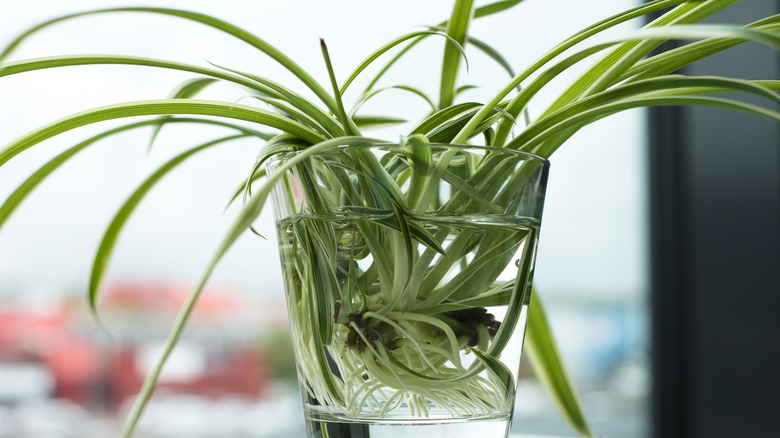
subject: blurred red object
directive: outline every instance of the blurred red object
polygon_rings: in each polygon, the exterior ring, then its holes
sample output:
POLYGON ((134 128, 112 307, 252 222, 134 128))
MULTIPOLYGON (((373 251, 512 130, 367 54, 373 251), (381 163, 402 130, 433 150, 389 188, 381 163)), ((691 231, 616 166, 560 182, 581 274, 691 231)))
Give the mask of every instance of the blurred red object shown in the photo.
POLYGON ((67 316, 62 312, 43 312, 16 310, 0 312, 0 362, 36 364, 43 365, 55 382, 54 391, 50 396, 56 398, 64 398, 83 405, 89 404, 92 394, 92 386, 101 379, 102 365, 98 348, 90 340, 79 337, 71 330, 67 316))

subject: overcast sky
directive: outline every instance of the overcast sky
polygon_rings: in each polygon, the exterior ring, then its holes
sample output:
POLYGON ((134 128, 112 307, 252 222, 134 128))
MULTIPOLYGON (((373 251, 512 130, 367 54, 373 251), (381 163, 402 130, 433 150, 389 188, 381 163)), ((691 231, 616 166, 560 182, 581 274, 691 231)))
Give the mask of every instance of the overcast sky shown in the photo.
MULTIPOLYGON (((644 133, 643 114, 638 111, 607 119, 582 131, 553 158, 537 267, 537 284, 551 294, 627 294, 634 297, 645 289, 645 252, 644 133)), ((181 148, 196 145, 222 133, 214 130, 166 128, 157 148, 146 154, 147 131, 127 134, 89 149, 42 184, 0 231, 0 289, 38 287, 83 289, 99 237, 112 215, 141 178, 181 148)), ((246 28, 280 48, 324 82, 326 78, 317 38, 325 37, 341 79, 368 53, 393 37, 446 18, 451 1, 274 1, 202 0, 141 2, 132 0, 4 0, 0 2, 0 42, 6 44, 14 34, 42 20, 66 13, 98 7, 151 4, 207 12, 246 28)), ((109 269, 109 283, 113 279, 191 282, 205 266, 236 210, 222 211, 229 194, 251 166, 259 145, 251 141, 206 152, 176 171, 142 203, 123 234, 109 269)), ((264 57, 239 42, 207 28, 173 18, 130 14, 85 18, 58 25, 32 38, 14 54, 13 59, 72 53, 117 53, 166 58, 205 65, 206 60, 276 78, 293 88, 301 88, 264 57)), ((0 144, 6 143, 41 124, 84 109, 122 101, 161 98, 190 75, 131 67, 82 67, 0 78, 0 144)), ((610 14, 634 5, 635 1, 530 0, 499 17, 482 19, 473 23, 472 34, 496 46, 518 70, 571 33, 610 14)), ((254 292, 281 293, 281 282, 270 214, 264 214, 258 226, 269 238, 268 242, 248 233, 220 264, 213 281, 254 292)), ((0 199, 4 199, 25 177, 49 157, 90 134, 114 125, 105 124, 63 135, 19 156, 0 170, 0 199)), ((441 42, 431 41, 408 63, 392 72, 398 83, 413 83, 433 91, 437 80, 424 66, 440 56, 441 42)), ((466 82, 482 86, 468 98, 477 100, 498 90, 508 79, 490 62, 473 54, 466 82)), ((405 95, 389 93, 376 104, 419 117, 426 108, 405 95)), ((243 95, 227 89, 215 89, 210 96, 235 100, 243 95)))

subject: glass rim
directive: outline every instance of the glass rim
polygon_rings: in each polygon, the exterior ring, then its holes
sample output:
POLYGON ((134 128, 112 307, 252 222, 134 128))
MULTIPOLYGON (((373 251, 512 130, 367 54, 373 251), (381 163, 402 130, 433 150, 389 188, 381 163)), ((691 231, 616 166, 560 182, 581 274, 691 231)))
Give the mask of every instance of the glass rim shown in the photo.
MULTIPOLYGON (((330 153, 336 151, 351 148, 382 149, 388 150, 391 147, 403 147, 412 144, 417 144, 443 148, 472 149, 508 154, 526 157, 538 162, 547 168, 551 167, 549 159, 534 153, 501 147, 450 143, 411 143, 389 142, 381 142, 382 143, 347 144, 337 145, 313 155, 321 155, 330 153)), ((267 158, 265 167, 278 165, 278 161, 297 154, 303 152, 303 148, 298 150, 282 151, 267 158)))

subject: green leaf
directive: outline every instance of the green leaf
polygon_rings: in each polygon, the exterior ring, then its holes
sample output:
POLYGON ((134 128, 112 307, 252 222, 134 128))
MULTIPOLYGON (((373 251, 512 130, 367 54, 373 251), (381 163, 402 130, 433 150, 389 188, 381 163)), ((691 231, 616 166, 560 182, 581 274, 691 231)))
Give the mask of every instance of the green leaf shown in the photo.
MULTIPOLYGON (((315 331, 321 345, 328 345, 331 341, 333 333, 335 302, 341 300, 341 295, 336 272, 335 241, 330 229, 320 223, 305 218, 295 224, 300 230, 298 234, 298 241, 308 255, 311 266, 313 278, 316 278, 317 286, 313 290, 309 290, 306 296, 310 303, 309 307, 314 310, 310 315, 313 319, 312 323, 315 327, 315 331)), ((321 361, 322 365, 327 364, 327 360, 321 361)))
POLYGON ((247 137, 247 134, 238 134, 213 140, 190 149, 176 156, 164 164, 145 180, 128 198, 120 208, 111 221, 101 240, 93 262, 88 291, 88 299, 91 310, 95 316, 99 315, 97 309, 101 282, 115 245, 126 222, 139 204, 148 193, 162 178, 179 165, 196 154, 211 147, 238 139, 247 137))
MULTIPOLYGON (((630 78, 634 81, 663 75, 676 71, 694 62, 744 42, 744 40, 735 38, 709 38, 671 49, 639 62, 625 72, 619 80, 625 80, 630 78)), ((777 31, 780 26, 780 15, 775 15, 750 24, 744 27, 772 31, 777 31)))
POLYGON ((544 386, 561 414, 576 432, 585 437, 596 437, 585 417, 576 393, 566 370, 537 291, 532 290, 524 347, 525 354, 537 377, 544 386))
MULTIPOLYGON (((268 140, 263 147, 249 175, 237 188, 226 206, 225 211, 243 192, 244 196, 244 201, 251 196, 252 188, 252 184, 260 179, 266 177, 266 170, 262 168, 263 164, 269 159, 278 154, 289 152, 306 147, 309 144, 296 137, 288 134, 280 134, 268 140)), ((259 232, 255 234, 262 237, 259 232)), ((252 227, 249 228, 254 231, 252 227)))
MULTIPOLYGON (((249 89, 259 94, 257 98, 262 99, 272 105, 279 107, 279 100, 287 102, 302 111, 318 123, 317 131, 327 133, 328 137, 343 135, 343 131, 339 125, 321 109, 298 94, 275 82, 259 76, 219 66, 223 71, 209 69, 194 65, 142 57, 115 55, 66 55, 52 57, 40 58, 0 64, 0 77, 13 75, 36 70, 71 66, 108 64, 117 65, 133 65, 169 69, 194 73, 236 84, 249 89)), ((178 90, 174 98, 182 98, 194 92, 196 88, 206 84, 209 78, 199 78, 184 84, 185 88, 178 90)))
POLYGON ((470 201, 474 201, 474 203, 483 207, 485 212, 492 213, 500 213, 504 211, 504 208, 493 203, 467 181, 459 176, 448 170, 443 174, 442 178, 452 186, 456 190, 466 195, 470 201))
MULTIPOLYGON (((365 88, 364 93, 373 89, 376 84, 387 71, 418 44, 430 35, 422 35, 412 41, 397 54, 386 64, 378 72, 365 88)), ((488 16, 508 9, 522 2, 522 0, 510 0, 506 1, 499 1, 476 8, 474 14, 474 18, 478 18, 488 16)), ((443 28, 447 26, 448 21, 443 21, 433 28, 443 28)))
POLYGON ((411 39, 434 35, 441 36, 449 40, 453 45, 460 52, 461 56, 466 57, 462 47, 458 41, 447 35, 435 30, 429 31, 419 31, 406 34, 396 38, 377 49, 359 64, 350 75, 340 89, 340 94, 343 95, 351 83, 369 66, 377 59, 388 51, 402 43, 411 39))
POLYGON ((327 69, 328 75, 330 79, 336 103, 336 114, 341 122, 343 128, 346 135, 359 135, 359 131, 347 114, 342 100, 342 96, 338 86, 334 71, 325 41, 321 37, 320 44, 322 53, 327 69))
MULTIPOLYGON (((456 87, 456 81, 460 63, 461 55, 457 50, 456 46, 452 44, 447 44, 445 48, 441 72, 441 78, 439 102, 438 108, 444 108, 452 105, 456 87)), ((455 0, 451 16, 447 24, 447 35, 457 42, 461 47, 466 45, 469 25, 474 12, 473 0, 455 0)))
POLYGON ((516 387, 512 373, 502 362, 495 357, 476 348, 470 348, 471 351, 479 360, 491 374, 494 378, 503 388, 507 397, 505 401, 507 406, 512 406, 516 387))
POLYGON ((214 116, 257 123, 263 125, 281 130, 297 136, 311 143, 317 143, 324 138, 304 125, 271 112, 247 106, 214 101, 190 100, 156 100, 126 103, 106 106, 82 112, 59 120, 39 128, 17 139, 0 150, 0 166, 24 150, 61 133, 83 126, 98 122, 128 117, 155 115, 176 115, 181 114, 214 116))
POLYGON ((212 64, 222 69, 239 75, 263 85, 272 90, 275 94, 270 94, 270 97, 286 102, 298 109, 315 121, 333 137, 337 136, 344 135, 344 129, 337 123, 324 111, 297 93, 275 82, 263 77, 250 73, 212 64))
POLYGON ((263 169, 254 168, 250 174, 250 176, 241 181, 234 190, 232 195, 226 205, 224 210, 226 211, 242 194, 246 193, 251 196, 251 189, 252 185, 267 175, 263 169))
MULTIPOLYGON (((0 77, 39 69, 77 65, 122 64, 174 69, 203 76, 181 85, 173 99, 119 104, 86 111, 39 128, 0 149, 0 166, 32 146, 64 132, 99 121, 148 115, 163 117, 136 126, 168 123, 173 115, 194 114, 262 125, 282 132, 269 140, 233 199, 245 192, 245 205, 228 231, 180 313, 166 341, 164 353, 147 378, 123 433, 129 437, 212 271, 240 235, 251 228, 275 183, 294 168, 309 195, 306 204, 318 213, 329 214, 346 200, 376 215, 357 222, 358 252, 374 255, 370 268, 359 268, 354 254, 340 253, 339 242, 348 237, 339 230, 312 224, 305 230, 308 256, 296 262, 297 272, 323 283, 300 303, 318 319, 307 330, 318 356, 314 360, 334 401, 344 395, 342 385, 332 373, 323 349, 334 329, 334 309, 354 294, 377 300, 384 311, 416 309, 418 320, 436 324, 450 339, 446 341, 456 363, 461 346, 446 323, 434 317, 439 311, 504 304, 510 308, 490 346, 481 340, 472 369, 488 369, 495 389, 513 389, 512 374, 497 360, 529 299, 531 277, 525 274, 509 287, 494 275, 512 249, 511 239, 496 235, 486 238, 464 229, 442 250, 448 230, 445 226, 432 233, 415 213, 434 207, 445 213, 478 205, 495 210, 517 191, 522 171, 506 180, 499 177, 507 172, 501 160, 466 160, 453 154, 434 161, 429 142, 466 143, 482 133, 485 143, 549 155, 581 127, 623 110, 656 105, 705 105, 743 111, 780 121, 780 112, 751 104, 701 94, 745 92, 765 98, 770 105, 779 103, 780 80, 746 81, 722 78, 665 76, 671 70, 745 41, 756 41, 780 49, 780 17, 771 17, 743 28, 732 26, 686 26, 738 1, 734 0, 654 0, 624 11, 579 31, 516 75, 501 54, 487 44, 468 37, 469 20, 509 9, 522 1, 498 1, 476 8, 471 0, 456 0, 447 23, 438 108, 421 89, 406 85, 374 90, 379 77, 421 41, 442 32, 433 31, 412 32, 380 47, 361 62, 339 89, 326 49, 324 53, 333 91, 329 92, 287 56, 249 32, 204 14, 160 8, 115 8, 70 15, 47 21, 24 32, 0 56, 5 57, 28 36, 49 25, 80 16, 111 12, 143 12, 179 17, 226 32, 270 56, 303 82, 324 103, 325 109, 267 78, 226 68, 215 70, 179 63, 135 57, 96 55, 45 58, 0 64, 0 77), (358 134, 358 126, 402 122, 386 115, 357 117, 354 112, 369 97, 390 88, 411 92, 426 100, 434 112, 414 129, 397 154, 380 160, 364 149, 348 148, 343 155, 307 161, 317 153, 342 146, 380 142, 344 134, 358 134), (512 80, 488 102, 451 105, 458 91, 457 78, 463 47, 470 42, 513 76, 512 80), (578 63, 602 51, 606 52, 535 121, 513 138, 514 121, 547 83, 578 63), (243 105, 190 99, 203 87, 220 80, 248 88, 255 98, 270 105, 274 112, 243 105), (352 113, 345 112, 341 96, 348 86, 382 55, 400 49, 371 82, 352 113), (675 5, 647 28, 585 47, 589 39, 620 24, 675 5), (270 176, 259 169, 270 156, 293 150, 301 151, 270 176), (651 50, 667 39, 707 39, 652 57, 651 50), (456 194, 443 205, 433 180, 446 181, 456 194), (437 289, 442 278, 457 264, 464 265, 451 283, 452 290, 437 289), (449 169, 450 159, 466 163, 454 170, 449 169), (356 284, 345 292, 341 280, 356 284)), ((529 316, 530 357, 541 354, 537 374, 550 380, 551 394, 579 434, 592 436, 561 363, 546 320, 539 320, 535 301, 529 316)), ((95 261, 89 303, 96 309, 100 281, 122 227, 142 198, 163 176, 206 144, 175 157, 146 180, 126 202, 109 227, 95 261)), ((80 142, 45 164, 17 189, 0 208, 0 225, 44 178, 86 146, 137 124, 130 124, 80 142)), ((380 373, 396 377, 392 353, 364 339, 370 351, 363 351, 367 368, 388 367, 380 373)), ((428 379, 396 359, 398 369, 429 383, 450 378, 448 373, 428 379)), ((270 138, 238 123, 219 122, 246 135, 270 138)), ((526 240, 523 272, 530 272, 529 248, 535 246, 535 234, 526 240)), ((290 184, 282 189, 291 194, 290 184)))
POLYGON ((479 18, 502 12, 511 8, 521 3, 524 0, 502 0, 479 7, 476 8, 474 14, 474 18, 479 18))
MULTIPOLYGON (((491 108, 495 107, 524 81, 537 71, 560 55, 576 45, 606 30, 635 18, 686 2, 685 0, 655 0, 635 7, 619 13, 598 22, 576 33, 556 46, 515 76, 497 95, 483 106, 483 110, 476 114, 473 120, 462 128, 461 132, 454 138, 453 142, 462 142, 471 137, 476 128, 488 114, 491 108)), ((512 127, 511 121, 504 120, 499 125, 496 135, 495 144, 501 146, 508 137, 512 127)), ((516 118, 525 106, 517 106, 510 103, 507 109, 516 118)))
POLYGON ((660 97, 645 97, 615 102, 586 110, 576 115, 565 119, 553 124, 547 129, 532 138, 526 138, 522 134, 512 141, 506 147, 529 151, 547 157, 556 150, 559 143, 549 147, 540 147, 544 142, 571 128, 579 128, 602 118, 630 109, 655 106, 703 106, 716 107, 740 111, 768 118, 780 122, 780 112, 770 110, 762 107, 733 100, 711 97, 675 96, 662 96, 660 97))
POLYGON ((270 96, 278 97, 282 95, 264 84, 220 71, 189 64, 164 60, 142 57, 119 55, 63 55, 17 61, 0 64, 0 77, 13 75, 31 71, 53 68, 88 65, 130 65, 161 68, 199 74, 205 76, 230 82, 270 96))
POLYGON ((625 36, 608 40, 605 44, 620 43, 617 47, 583 74, 550 105, 543 115, 549 114, 568 103, 586 95, 596 93, 614 85, 619 77, 632 66, 647 56, 665 41, 676 39, 695 39, 717 37, 743 38, 747 40, 753 40, 780 47, 780 36, 768 34, 757 30, 728 25, 685 25, 699 20, 733 3, 738 0, 710 0, 701 2, 684 4, 665 14, 651 23, 645 28, 630 32, 625 36))
MULTIPOLYGON (((591 55, 609 47, 620 41, 636 41, 646 39, 661 41, 678 37, 692 37, 694 34, 701 38, 716 37, 726 38, 731 37, 746 39, 760 38, 766 43, 780 43, 780 35, 761 29, 746 29, 736 26, 714 26, 710 27, 688 26, 673 26, 664 28, 645 29, 629 33, 613 41, 588 47, 570 56, 543 73, 516 96, 512 100, 506 107, 507 112, 515 116, 523 109, 533 95, 538 91, 548 82, 569 67, 591 55)), ((544 112, 541 117, 547 116, 566 105, 578 99, 584 86, 580 84, 572 87, 561 95, 559 99, 544 112)), ((503 144, 512 127, 506 119, 499 123, 497 135, 497 141, 503 144)), ((458 137, 468 133, 476 120, 480 120, 488 111, 484 108, 459 132, 458 137)), ((590 72, 587 76, 591 78, 599 77, 597 73, 590 72)), ((513 143, 518 144, 515 138, 513 143)))
POLYGON ((627 35, 611 40, 614 42, 647 40, 658 41, 675 39, 684 40, 711 38, 726 38, 758 42, 776 50, 780 50, 780 33, 769 28, 754 28, 732 25, 697 24, 693 25, 680 25, 642 29, 631 32, 627 35))
POLYGON ((604 91, 574 102, 545 117, 540 118, 530 126, 514 140, 507 145, 507 147, 524 144, 532 137, 556 124, 563 129, 564 120, 579 116, 587 111, 619 101, 641 100, 650 97, 672 96, 713 92, 747 92, 768 99, 771 103, 780 104, 780 97, 770 89, 750 81, 718 77, 691 77, 679 75, 672 75, 633 82, 604 91))
POLYGON ((473 137, 478 135, 484 131, 491 128, 498 118, 502 116, 507 117, 507 113, 500 107, 495 107, 487 111, 485 118, 481 118, 481 122, 472 130, 470 130, 468 138, 458 138, 464 131, 465 127, 475 120, 482 109, 478 111, 475 110, 457 118, 449 121, 426 133, 429 139, 433 143, 441 143, 464 144, 473 137))
POLYGON ((370 115, 360 115, 356 116, 352 116, 351 118, 357 127, 368 129, 382 127, 399 125, 407 122, 407 120, 400 118, 388 116, 370 115))
MULTIPOLYGON (((170 96, 171 99, 177 99, 190 98, 196 95, 210 85, 216 82, 216 79, 212 78, 195 78, 184 82, 177 87, 170 96)), ((160 122, 155 126, 149 142, 149 151, 151 149, 164 124, 162 121, 168 119, 173 116, 163 116, 159 118, 160 122)))
POLYGON ((535 261, 535 254, 537 243, 537 237, 533 232, 528 234, 523 247, 520 266, 518 266, 517 277, 514 283, 512 293, 504 319, 486 353, 496 356, 500 356, 507 344, 519 321, 523 311, 529 301, 532 289, 533 265, 535 261))
MULTIPOLYGON (((78 153, 87 147, 97 142, 125 131, 150 126, 155 126, 161 122, 157 118, 133 123, 108 130, 79 143, 56 156, 40 167, 19 186, 6 200, 0 207, 0 228, 16 209, 36 187, 58 168, 78 153)), ((176 123, 187 123, 213 125, 227 127, 264 139, 270 138, 269 135, 237 125, 214 120, 191 118, 175 118, 163 120, 163 124, 176 123)))
MULTIPOLYGON (((513 234, 508 236, 498 236, 495 240, 492 235, 483 237, 480 242, 480 251, 471 262, 454 277, 426 298, 426 304, 419 306, 435 305, 450 300, 457 302, 474 297, 475 292, 480 292, 489 287, 507 264, 507 260, 516 253, 519 242, 517 235, 513 234)), ((504 324, 511 328, 515 324, 511 322, 511 311, 507 315, 504 324)), ((518 282, 518 291, 521 295, 517 299, 522 299, 523 288, 522 277, 518 282)), ((522 260, 527 263, 530 256, 525 250, 522 260)), ((535 244, 533 238, 529 238, 526 242, 526 246, 535 244)), ((530 265, 524 267, 530 270, 530 265)))
POLYGON ((501 283, 482 294, 459 301, 447 302, 434 306, 414 310, 419 313, 426 314, 436 314, 478 307, 507 306, 511 299, 513 291, 514 281, 510 281, 501 283))
POLYGON ((415 87, 407 85, 395 85, 370 91, 361 96, 351 110, 351 114, 355 114, 359 109, 364 104, 370 99, 380 93, 390 90, 402 90, 416 95, 422 98, 430 107, 433 112, 437 110, 435 104, 425 92, 415 87))
POLYGON ((438 128, 450 122, 457 117, 463 116, 467 112, 476 108, 481 107, 481 104, 474 102, 468 102, 466 103, 457 104, 440 110, 428 117, 410 132, 410 136, 418 134, 426 135, 438 128))
POLYGON ((190 11, 164 8, 140 7, 128 7, 124 8, 115 8, 99 9, 61 16, 41 23, 25 31, 12 41, 0 55, 0 62, 4 59, 20 44, 30 36, 45 28, 57 23, 79 17, 97 14, 124 12, 140 12, 173 16, 200 23, 219 30, 247 43, 269 56, 297 77, 326 104, 331 111, 336 111, 335 103, 326 90, 303 69, 283 53, 263 40, 246 30, 214 17, 208 15, 190 11))
POLYGON ((444 254, 445 252, 436 239, 422 226, 415 221, 403 220, 408 218, 408 212, 398 211, 391 215, 386 217, 375 219, 376 223, 386 226, 392 229, 403 233, 408 237, 417 241, 440 254, 444 254))
POLYGON ((165 342, 162 354, 144 381, 142 388, 134 403, 121 437, 129 438, 152 394, 164 365, 179 340, 189 318, 207 282, 218 263, 228 250, 259 215, 273 187, 287 172, 312 155, 340 146, 351 145, 364 145, 374 143, 383 143, 383 141, 361 137, 343 137, 335 139, 327 140, 308 147, 279 167, 275 173, 269 176, 248 201, 224 237, 203 274, 180 311, 165 342))
MULTIPOLYGON (((255 99, 264 103, 273 108, 276 113, 284 117, 299 122, 324 136, 322 137, 329 138, 334 136, 333 132, 328 132, 326 128, 325 128, 308 115, 286 104, 284 100, 268 97, 251 95, 245 98, 255 99)), ((341 131, 340 127, 334 123, 338 133, 342 132, 341 131)))

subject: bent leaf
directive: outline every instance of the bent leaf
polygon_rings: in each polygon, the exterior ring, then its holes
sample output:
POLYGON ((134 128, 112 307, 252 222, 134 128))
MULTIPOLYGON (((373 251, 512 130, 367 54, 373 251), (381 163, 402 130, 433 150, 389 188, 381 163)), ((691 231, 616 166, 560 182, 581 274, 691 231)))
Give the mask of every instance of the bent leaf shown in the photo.
POLYGON ((147 194, 162 178, 179 165, 196 154, 211 147, 222 144, 241 138, 247 137, 246 133, 214 140, 192 148, 176 156, 161 166, 134 191, 122 205, 111 221, 101 240, 93 262, 88 291, 89 303, 92 313, 97 316, 97 310, 100 286, 107 266, 113 252, 114 247, 125 224, 136 208, 147 194))
POLYGON ((596 437, 586 419, 575 391, 564 365, 554 337, 538 294, 534 288, 531 295, 524 347, 528 360, 539 380, 544 386, 561 414, 571 426, 575 430, 583 437, 596 437))
POLYGON ((148 126, 152 126, 162 123, 166 124, 173 123, 189 123, 222 126, 231 128, 262 139, 270 139, 269 135, 242 126, 214 120, 191 118, 175 118, 162 121, 157 119, 141 121, 111 129, 81 142, 58 155, 40 167, 17 188, 0 207, 0 228, 16 209, 39 184, 58 168, 87 147, 99 141, 113 136, 122 132, 148 126))

